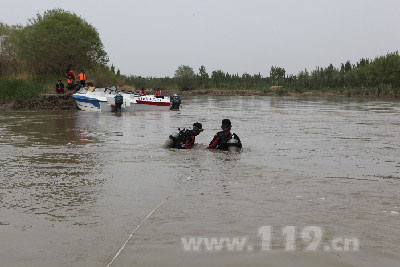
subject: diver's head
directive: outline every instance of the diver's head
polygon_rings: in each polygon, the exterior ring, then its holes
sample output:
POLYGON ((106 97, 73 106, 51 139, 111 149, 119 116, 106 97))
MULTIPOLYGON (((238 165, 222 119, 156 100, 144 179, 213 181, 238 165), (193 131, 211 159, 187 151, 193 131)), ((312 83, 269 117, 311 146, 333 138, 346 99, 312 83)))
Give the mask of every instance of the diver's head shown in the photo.
POLYGON ((197 122, 193 124, 193 131, 194 131, 196 135, 198 135, 203 131, 202 124, 198 122, 197 122))
POLYGON ((224 132, 228 132, 231 130, 232 124, 231 126, 231 121, 228 119, 223 119, 222 122, 221 128, 224 132))

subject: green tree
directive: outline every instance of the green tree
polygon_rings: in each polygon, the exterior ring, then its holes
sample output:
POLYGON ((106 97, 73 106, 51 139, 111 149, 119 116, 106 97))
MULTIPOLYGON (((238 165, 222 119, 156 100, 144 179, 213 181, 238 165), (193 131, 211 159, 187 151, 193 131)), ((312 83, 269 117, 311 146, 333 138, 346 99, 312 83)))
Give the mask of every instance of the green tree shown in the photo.
POLYGON ((214 88, 222 88, 223 82, 224 84, 225 73, 221 70, 216 70, 212 72, 211 79, 212 79, 214 88))
POLYGON ((175 71, 175 75, 174 77, 179 88, 182 89, 193 89, 195 85, 195 74, 193 70, 190 66, 182 65, 178 67, 179 68, 175 71))
POLYGON ((110 67, 106 65, 99 65, 92 69, 92 74, 94 78, 94 83, 96 87, 106 87, 114 85, 117 83, 116 75, 112 72, 110 67))
POLYGON ((56 73, 62 73, 68 65, 86 69, 92 68, 98 65, 103 65, 108 62, 108 58, 96 29, 82 18, 73 13, 59 9, 45 11, 43 15, 39 14, 34 18, 30 20, 29 24, 22 30, 22 35, 18 45, 20 57, 25 61, 27 67, 30 72, 39 74, 56 73))
POLYGON ((207 87, 208 87, 209 75, 206 71, 205 67, 202 65, 199 69, 199 82, 202 86, 203 89, 207 87))
POLYGON ((23 65, 17 54, 17 43, 19 39, 22 28, 21 26, 9 26, 0 22, 0 77, 14 74, 18 74, 22 72, 23 65))
POLYGON ((286 72, 284 68, 278 67, 276 67, 272 66, 270 70, 270 79, 272 83, 272 85, 283 85, 283 84, 285 77, 286 72))
POLYGON ((149 84, 149 80, 152 78, 147 78, 140 76, 131 76, 127 78, 126 82, 127 84, 135 86, 136 89, 147 88, 149 84))
POLYGON ((243 83, 244 81, 244 88, 251 88, 252 84, 251 86, 252 82, 252 77, 251 75, 247 73, 243 73, 241 78, 242 78, 243 83))
POLYGON ((352 66, 350 62, 351 61, 347 61, 344 66, 344 70, 346 73, 351 71, 352 70, 352 66))

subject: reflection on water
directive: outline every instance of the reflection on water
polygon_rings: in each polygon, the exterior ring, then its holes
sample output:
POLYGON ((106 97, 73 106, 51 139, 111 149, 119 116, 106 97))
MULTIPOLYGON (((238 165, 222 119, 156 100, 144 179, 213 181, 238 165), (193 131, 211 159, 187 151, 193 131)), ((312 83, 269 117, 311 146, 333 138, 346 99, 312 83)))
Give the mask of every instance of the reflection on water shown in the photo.
POLYGON ((90 131, 85 124, 79 126, 79 117, 75 114, 68 113, 52 114, 33 113, 7 113, 0 118, 3 126, 1 143, 3 147, 1 152, 2 158, 0 165, 1 178, 0 185, 2 196, 1 201, 2 207, 15 211, 44 216, 49 220, 66 221, 77 215, 73 214, 74 207, 87 206, 96 201, 96 195, 104 180, 94 176, 101 171, 101 163, 96 153, 85 151, 81 146, 91 143, 101 143, 101 139, 90 131))
MULTIPOLYGON (((261 225, 319 225, 325 230, 326 238, 346 235, 359 237, 364 250, 344 258, 297 253, 290 262, 278 253, 271 263, 292 265, 301 262, 306 266, 336 265, 365 265, 362 259, 368 259, 367 263, 385 262, 389 266, 400 259, 398 248, 400 237, 397 232, 400 208, 400 147, 398 140, 400 133, 400 103, 396 101, 370 101, 360 100, 256 96, 258 97, 197 97, 185 99, 180 112, 141 112, 121 115, 84 112, 0 112, 0 236, 0 256, 3 266, 105 266, 136 226, 174 187, 179 187, 158 211, 146 222, 118 259, 117 266, 214 265, 263 265, 267 259, 263 256, 214 254, 206 259, 184 253, 181 248, 180 236, 253 236, 261 225), (207 151, 207 145, 217 131, 223 118, 230 118, 233 124, 233 131, 239 135, 244 145, 243 153, 237 154, 207 151), (188 151, 161 149, 165 139, 179 127, 190 127, 196 121, 203 123, 205 131, 196 138, 198 144, 195 149, 188 151)), ((273 240, 273 247, 283 248, 279 240, 273 240)))

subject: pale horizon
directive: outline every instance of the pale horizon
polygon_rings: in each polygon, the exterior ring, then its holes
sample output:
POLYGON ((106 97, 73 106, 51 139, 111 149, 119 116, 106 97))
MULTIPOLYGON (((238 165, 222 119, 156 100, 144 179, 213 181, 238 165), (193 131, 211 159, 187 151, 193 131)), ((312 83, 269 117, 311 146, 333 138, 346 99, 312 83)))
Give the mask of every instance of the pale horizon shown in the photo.
POLYGON ((43 0, 31 1, 17 0, 5 3, 0 11, 0 21, 10 25, 20 24, 25 25, 30 18, 49 9, 60 8, 75 13, 83 18, 98 30, 110 60, 122 74, 159 77, 172 76, 179 65, 190 65, 197 73, 200 66, 204 65, 208 73, 219 69, 231 73, 243 73, 267 75, 271 66, 284 67, 288 74, 295 74, 304 69, 312 70, 318 66, 325 67, 332 63, 336 67, 349 60, 353 63, 362 58, 372 58, 399 50, 400 40, 400 19, 397 13, 400 8, 400 2, 393 0, 376 1, 366 0, 345 1, 311 0, 305 1, 285 0, 280 2, 255 0, 251 1, 195 1, 191 0, 155 1, 148 2, 136 1, 127 2, 119 0, 99 4, 98 1, 76 1, 43 0))

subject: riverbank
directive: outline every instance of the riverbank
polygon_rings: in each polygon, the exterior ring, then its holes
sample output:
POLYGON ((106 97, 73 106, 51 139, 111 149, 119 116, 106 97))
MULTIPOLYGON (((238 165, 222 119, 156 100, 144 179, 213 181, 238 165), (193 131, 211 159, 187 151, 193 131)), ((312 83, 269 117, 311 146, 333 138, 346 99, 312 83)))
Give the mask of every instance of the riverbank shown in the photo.
POLYGON ((51 94, 46 94, 24 101, 18 101, 16 100, 4 101, 0 103, 0 110, 78 110, 75 101, 70 94, 61 95, 51 94))
MULTIPOLYGON (((184 98, 194 96, 274 96, 278 97, 285 96, 324 97, 358 98, 367 99, 398 99, 400 95, 394 91, 382 92, 379 93, 372 91, 350 89, 342 90, 312 91, 297 91, 284 88, 277 88, 261 90, 243 89, 223 89, 210 88, 206 89, 194 89, 185 91, 179 90, 169 90, 168 94, 179 94, 184 98)), ((24 101, 15 100, 0 101, 0 110, 78 110, 75 102, 70 93, 65 94, 43 94, 24 101)), ((150 90, 147 91, 150 94, 155 93, 150 90)), ((124 90, 131 90, 125 87, 124 90)))
POLYGON ((182 96, 307 96, 324 97, 331 96, 344 97, 348 97, 369 98, 374 99, 376 98, 383 99, 387 98, 392 99, 399 98, 400 94, 395 90, 362 89, 341 89, 319 90, 296 90, 278 86, 265 89, 261 90, 249 89, 219 89, 215 88, 201 89, 196 89, 184 91, 175 90, 170 93, 176 93, 182 96))

